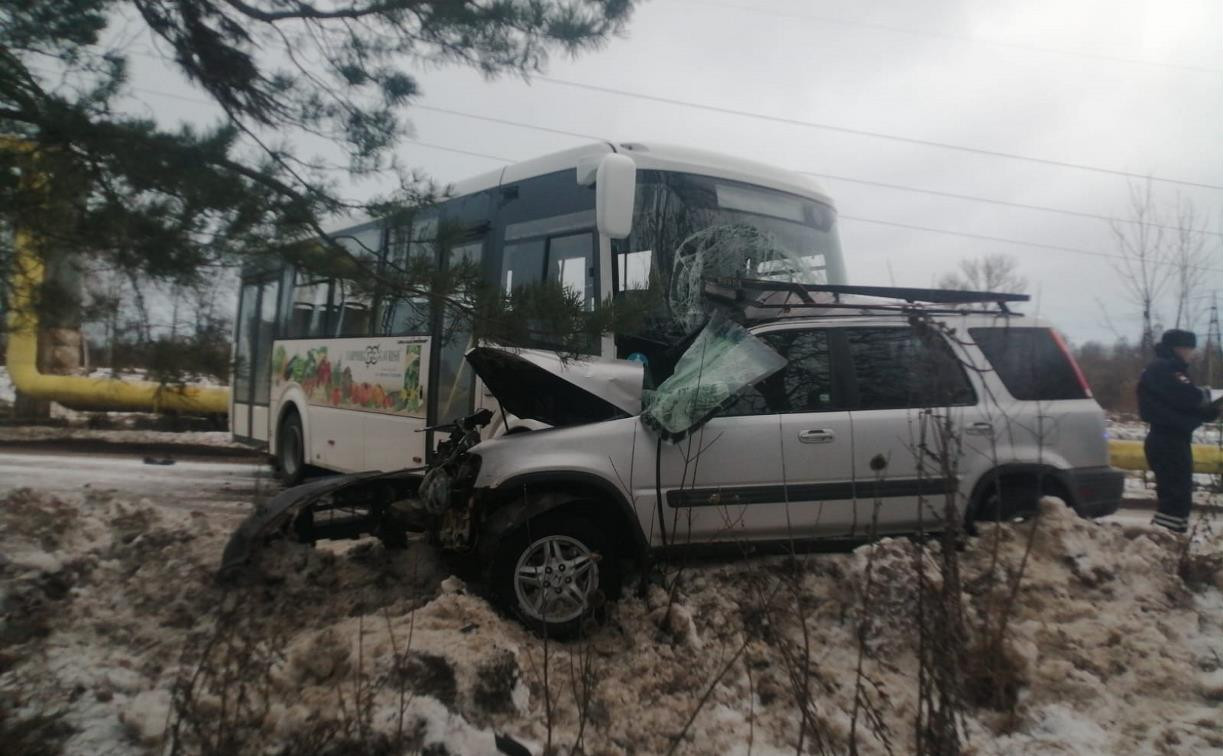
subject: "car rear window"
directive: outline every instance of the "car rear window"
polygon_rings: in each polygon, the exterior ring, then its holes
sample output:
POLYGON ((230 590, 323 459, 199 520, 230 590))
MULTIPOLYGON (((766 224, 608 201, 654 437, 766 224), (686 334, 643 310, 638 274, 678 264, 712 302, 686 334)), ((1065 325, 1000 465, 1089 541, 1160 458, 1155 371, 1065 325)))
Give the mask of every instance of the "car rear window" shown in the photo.
POLYGON ((941 335, 912 328, 845 328, 844 332, 847 338, 858 394, 855 409, 868 410, 937 407, 975 404, 975 393, 967 376, 941 335))
POLYGON ((1088 398, 1089 394, 1072 359, 1051 329, 1040 327, 998 327, 994 328, 970 328, 969 332, 1013 397, 1019 400, 1067 400, 1088 398))

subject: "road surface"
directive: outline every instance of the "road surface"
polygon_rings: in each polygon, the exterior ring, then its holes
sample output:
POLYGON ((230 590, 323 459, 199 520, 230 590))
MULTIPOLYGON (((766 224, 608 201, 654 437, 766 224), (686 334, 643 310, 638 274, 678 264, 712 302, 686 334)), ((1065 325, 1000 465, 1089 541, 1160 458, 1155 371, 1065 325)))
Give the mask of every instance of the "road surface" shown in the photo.
MULTIPOLYGON (((272 469, 254 457, 218 459, 175 453, 147 456, 114 452, 102 454, 32 448, 28 449, 0 449, 0 496, 11 489, 23 487, 54 493, 79 493, 83 491, 111 491, 128 498, 147 498, 160 505, 174 508, 240 515, 246 515, 255 501, 275 494, 281 488, 272 469), (168 456, 176 461, 172 464, 150 464, 144 460, 162 460, 168 456)), ((1154 492, 1136 485, 1127 489, 1122 510, 1105 520, 1148 521, 1154 508, 1154 492)), ((1204 495, 1198 506, 1209 506, 1204 495)))
MULTIPOLYGON (((197 458, 175 458, 173 464, 149 464, 143 456, 116 454, 99 455, 64 452, 0 450, 0 496, 13 489, 24 487, 52 493, 80 493, 90 491, 113 491, 126 498, 146 498, 159 505, 174 508, 242 515, 247 514, 256 498, 273 495, 280 487, 270 467, 255 461, 204 461, 197 458)), ((168 455, 153 455, 150 460, 165 461, 168 455)))

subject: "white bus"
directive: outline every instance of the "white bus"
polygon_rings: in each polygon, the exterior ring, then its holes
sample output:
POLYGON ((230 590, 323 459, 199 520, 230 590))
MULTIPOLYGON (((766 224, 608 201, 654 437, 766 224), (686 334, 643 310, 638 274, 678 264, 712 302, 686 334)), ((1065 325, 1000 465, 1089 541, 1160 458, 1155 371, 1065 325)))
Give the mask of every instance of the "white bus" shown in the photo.
MULTIPOLYGON (((670 318, 685 319, 685 297, 702 275, 739 275, 817 283, 846 282, 832 201, 811 179, 769 166, 687 148, 637 143, 595 143, 506 167, 455 185, 451 198, 416 214, 405 224, 373 219, 332 233, 337 239, 379 266, 393 265, 407 255, 432 254, 438 266, 466 259, 506 289, 533 282, 556 281, 593 303, 650 285, 663 286, 670 318), (444 254, 416 248, 442 221, 465 235, 444 254)), ((285 265, 244 270, 236 323, 230 418, 233 438, 269 450, 287 481, 297 481, 307 465, 338 471, 388 470, 427 464, 434 445, 432 434, 415 431, 461 417, 488 401, 463 358, 471 342, 446 330, 445 318, 408 299, 359 293, 351 283, 285 265)), ((606 335, 597 346, 601 358, 622 358, 666 345, 674 334, 646 333, 606 335)))

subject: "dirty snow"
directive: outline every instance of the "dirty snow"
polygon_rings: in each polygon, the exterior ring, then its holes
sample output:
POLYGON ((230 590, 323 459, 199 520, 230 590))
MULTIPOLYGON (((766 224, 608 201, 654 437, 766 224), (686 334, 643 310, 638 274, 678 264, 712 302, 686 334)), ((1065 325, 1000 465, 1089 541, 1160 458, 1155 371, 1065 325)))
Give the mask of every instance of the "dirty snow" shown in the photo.
POLYGON ((100 441, 117 444, 153 444, 171 446, 202 446, 231 449, 247 452, 251 449, 236 442, 228 431, 168 431, 125 429, 96 429, 76 427, 23 425, 0 427, 0 441, 9 443, 63 441, 100 441))
POLYGON ((6 366, 0 366, 0 407, 5 407, 10 406, 16 401, 16 391, 8 372, 6 366))
MULTIPOLYGON (((796 691, 812 691, 804 747, 813 751, 817 736, 833 754, 848 750, 860 637, 865 649, 866 692, 896 753, 910 752, 917 699, 914 605, 940 584, 939 548, 891 538, 846 553, 671 565, 638 596, 636 579, 581 641, 546 644, 492 608, 473 583, 452 575, 459 566, 421 542, 395 553, 370 540, 312 547, 275 543, 243 584, 223 590, 212 573, 235 517, 189 513, 100 493, 50 495, 21 489, 0 500, 0 702, 23 717, 60 707, 72 731, 63 743, 66 753, 157 752, 173 732, 192 751, 207 737, 232 736, 234 752, 306 752, 320 738, 369 750, 373 742, 441 754, 495 754, 494 733, 507 733, 538 755, 548 742, 566 754, 580 738, 583 753, 665 753, 678 741, 677 753, 794 754, 801 726, 796 691), (808 674, 794 676, 796 657, 808 674)), ((966 750, 979 754, 1068 754, 1223 753, 1223 574, 1223 542, 1216 529, 1198 536, 1192 585, 1180 577, 1177 538, 1141 523, 1084 521, 1050 501, 1037 521, 1023 582, 1011 603, 1006 582, 1024 559, 1032 523, 988 526, 959 553, 965 614, 973 628, 990 606, 1011 606, 1003 650, 1020 684, 1014 714, 973 705, 966 711, 966 750)), ((855 729, 861 753, 883 753, 884 747, 860 718, 855 729)))
MULTIPOLYGON (((1110 439, 1140 441, 1146 438, 1148 431, 1147 424, 1138 420, 1110 417, 1107 422, 1107 434, 1110 439)), ((1197 444, 1216 445, 1223 443, 1223 424, 1216 422, 1212 422, 1199 427, 1193 435, 1193 442, 1197 444)))
POLYGON ((174 459, 177 455, 151 457, 157 464, 150 464, 140 456, 31 453, 26 451, 9 452, 0 447, 0 496, 11 488, 28 487, 52 494, 122 492, 125 497, 146 497, 160 505, 175 508, 215 510, 224 507, 237 514, 248 514, 254 501, 270 497, 282 488, 270 466, 253 462, 243 463, 174 459))
MULTIPOLYGON (((1129 471, 1126 476, 1122 495, 1124 501, 1133 502, 1148 500, 1153 508, 1157 499, 1154 474, 1137 471, 1129 471)), ((1193 479, 1195 488, 1192 495, 1195 506, 1219 506, 1220 482, 1219 477, 1207 474, 1194 474, 1193 479)))

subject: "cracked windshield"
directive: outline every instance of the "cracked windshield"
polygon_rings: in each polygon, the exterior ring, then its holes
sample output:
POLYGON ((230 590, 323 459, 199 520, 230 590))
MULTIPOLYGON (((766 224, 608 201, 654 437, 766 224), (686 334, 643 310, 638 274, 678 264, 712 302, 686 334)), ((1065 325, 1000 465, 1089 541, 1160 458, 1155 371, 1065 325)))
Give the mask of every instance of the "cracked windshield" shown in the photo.
POLYGON ((845 275, 836 228, 836 215, 832 206, 779 191, 691 174, 668 172, 642 172, 639 176, 633 232, 626 241, 616 243, 618 290, 623 292, 662 287, 662 303, 651 314, 649 330, 659 335, 699 329, 707 313, 701 301, 702 281, 709 278, 734 277, 815 284, 843 282, 845 275))

